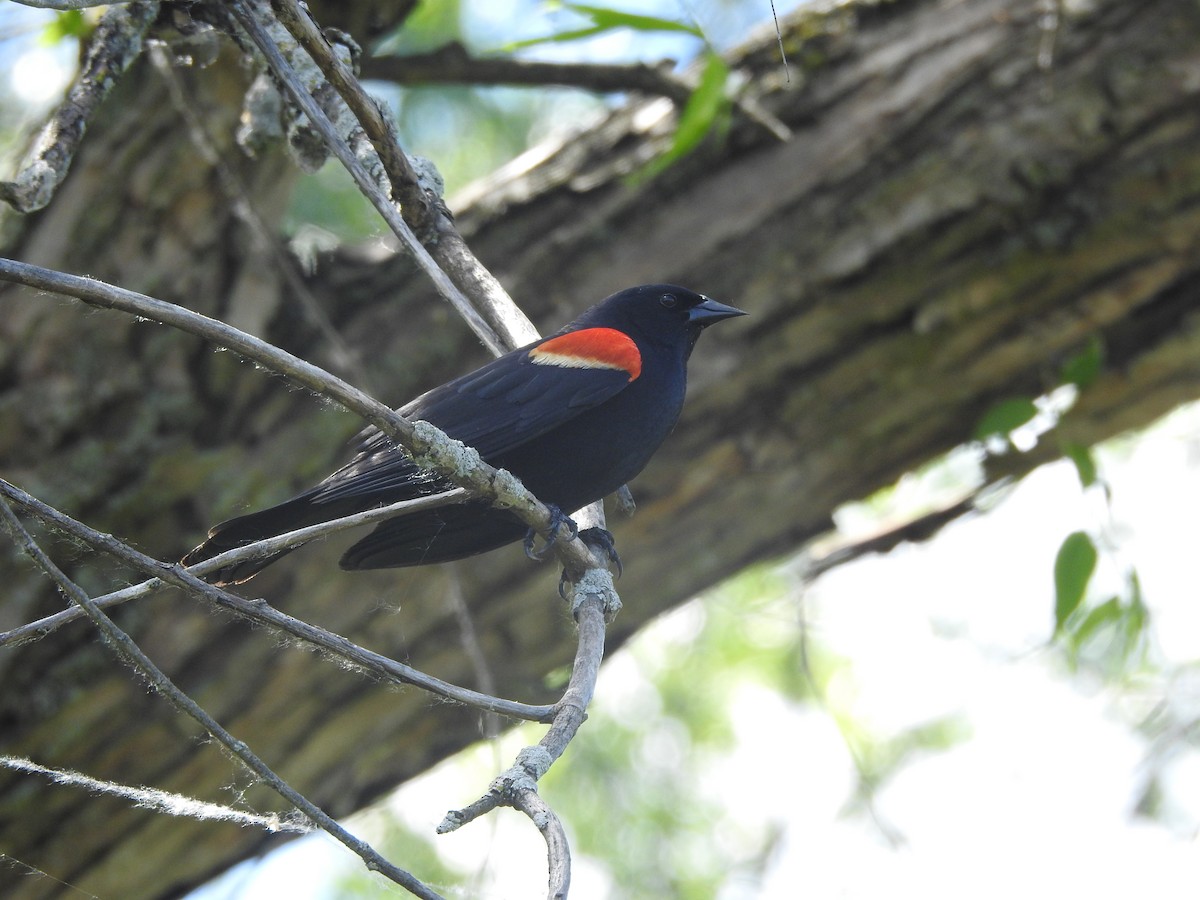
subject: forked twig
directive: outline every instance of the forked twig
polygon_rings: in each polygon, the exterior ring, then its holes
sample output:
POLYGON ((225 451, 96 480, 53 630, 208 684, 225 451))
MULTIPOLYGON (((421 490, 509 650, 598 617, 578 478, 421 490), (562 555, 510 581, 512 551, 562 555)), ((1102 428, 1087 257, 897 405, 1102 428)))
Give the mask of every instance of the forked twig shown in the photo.
POLYGON ((97 550, 108 554, 147 574, 156 576, 161 582, 185 590, 240 616, 283 632, 318 647, 384 679, 419 687, 437 695, 487 711, 534 721, 548 721, 556 707, 528 705, 493 697, 451 684, 361 647, 341 636, 287 615, 264 602, 248 600, 202 581, 180 566, 161 562, 145 555, 109 535, 103 534, 77 521, 0 479, 0 497, 17 504, 47 524, 83 541, 97 550))
POLYGON ((409 873, 392 864, 365 842, 346 831, 336 821, 281 778, 243 742, 226 730, 164 673, 129 636, 92 602, 88 594, 66 576, 41 549, 16 516, 6 499, 0 498, 0 523, 16 543, 55 583, 70 600, 84 609, 114 653, 127 665, 146 679, 150 686, 179 711, 191 717, 257 778, 274 790, 321 828, 360 857, 369 870, 378 872, 417 896, 429 900, 442 900, 439 895, 409 873))

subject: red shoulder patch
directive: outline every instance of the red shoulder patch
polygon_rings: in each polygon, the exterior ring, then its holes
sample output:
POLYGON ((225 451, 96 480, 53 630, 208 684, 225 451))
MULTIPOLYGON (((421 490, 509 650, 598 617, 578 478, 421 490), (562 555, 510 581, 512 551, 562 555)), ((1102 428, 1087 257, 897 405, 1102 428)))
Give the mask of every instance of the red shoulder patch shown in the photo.
POLYGON ((628 372, 630 382, 639 377, 641 370, 641 355, 634 340, 624 333, 615 329, 599 327, 570 332, 551 338, 529 352, 529 361, 541 365, 553 365, 572 368, 596 368, 617 369, 628 372))

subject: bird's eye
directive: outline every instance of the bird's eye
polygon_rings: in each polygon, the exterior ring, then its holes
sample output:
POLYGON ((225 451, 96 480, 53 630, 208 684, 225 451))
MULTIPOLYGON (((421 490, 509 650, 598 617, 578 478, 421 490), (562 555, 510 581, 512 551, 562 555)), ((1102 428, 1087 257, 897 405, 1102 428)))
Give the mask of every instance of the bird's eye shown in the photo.
POLYGON ((664 308, 673 309, 678 305, 678 299, 673 293, 665 293, 660 298, 660 303, 664 308))

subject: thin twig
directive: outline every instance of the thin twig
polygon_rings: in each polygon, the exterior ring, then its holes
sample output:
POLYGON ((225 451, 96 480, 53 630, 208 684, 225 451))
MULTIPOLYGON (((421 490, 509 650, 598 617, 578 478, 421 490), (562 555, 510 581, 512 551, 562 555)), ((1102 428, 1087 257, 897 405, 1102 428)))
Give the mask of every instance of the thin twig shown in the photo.
POLYGON ((365 388, 371 388, 368 372, 362 364, 361 355, 348 345, 301 276, 294 256, 287 251, 275 233, 271 230, 250 201, 251 192, 233 168, 222 156, 203 121, 196 111, 197 106, 172 63, 165 45, 162 41, 150 41, 148 50, 150 60, 163 79, 175 110, 186 126, 192 145, 216 175, 216 181, 235 216, 243 222, 274 263, 288 290, 288 296, 295 301, 325 339, 333 365, 365 388))
POLYGON ((108 795, 129 801, 139 807, 168 815, 184 817, 200 821, 219 821, 260 828, 270 833, 310 834, 315 830, 311 822, 298 814, 284 816, 277 813, 259 814, 199 800, 193 797, 142 786, 135 786, 97 779, 74 770, 43 766, 25 758, 0 755, 0 768, 23 773, 41 775, 60 785, 82 788, 94 794, 108 795))
POLYGON ((0 198, 19 212, 32 212, 48 205, 68 172, 88 126, 89 118, 111 91, 121 75, 140 55, 145 34, 158 15, 160 2, 132 2, 125 6, 115 6, 104 13, 88 45, 87 53, 79 72, 66 97, 37 137, 26 163, 13 181, 0 181, 0 198))
POLYGON ((612 613, 614 601, 619 606, 609 573, 592 569, 576 586, 575 615, 579 628, 579 639, 571 678, 563 697, 555 706, 554 721, 538 744, 521 751, 512 767, 493 781, 487 793, 467 807, 449 812, 438 827, 439 834, 451 832, 500 806, 506 805, 520 810, 530 817, 546 840, 549 863, 549 894, 551 898, 565 897, 570 879, 570 852, 561 824, 537 794, 537 783, 565 750, 586 718, 586 710, 593 696, 603 656, 607 617, 612 613))
MULTIPOLYGON (((477 452, 451 439, 428 422, 413 422, 325 370, 224 323, 176 305, 94 279, 64 273, 0 257, 0 279, 76 298, 93 306, 121 311, 182 330, 237 353, 315 393, 329 398, 365 419, 408 451, 420 465, 505 508, 545 536, 553 525, 550 511, 510 473, 496 469, 481 460, 477 452)), ((554 544, 557 555, 573 578, 598 565, 598 561, 582 541, 561 539, 554 544)))
POLYGON ((228 7, 263 55, 272 72, 350 174, 359 188, 374 206, 442 296, 450 303, 485 345, 498 355, 507 349, 491 328, 438 265, 391 202, 387 199, 338 133, 329 118, 301 83, 275 43, 244 0, 231 0, 228 7))
POLYGON ((135 642, 92 602, 88 594, 67 577, 40 548, 16 516, 6 499, 0 499, 0 522, 15 542, 54 582, 71 601, 83 608, 109 646, 123 662, 146 679, 150 686, 179 711, 191 717, 258 779, 274 790, 317 825, 360 857, 369 870, 378 872, 417 896, 431 900, 441 900, 440 896, 409 873, 393 865, 365 842, 346 831, 331 817, 282 779, 242 741, 236 738, 207 713, 203 708, 177 686, 141 649, 135 642))
POLYGON ((248 600, 202 581, 181 566, 165 563, 147 556, 109 535, 103 534, 53 508, 0 478, 0 497, 15 503, 48 525, 83 541, 94 548, 115 558, 172 586, 177 587, 251 621, 274 628, 335 655, 366 671, 390 681, 413 685, 442 697, 484 710, 523 719, 545 722, 553 716, 555 707, 529 705, 490 696, 451 684, 357 645, 341 636, 287 615, 261 600, 248 600))
MULTIPOLYGON (((496 680, 483 650, 473 618, 465 599, 457 566, 452 564, 445 567, 447 578, 447 602, 457 621, 461 647, 472 667, 479 690, 493 697, 496 693, 496 680)), ((490 713, 482 717, 481 728, 484 739, 493 739, 500 734, 500 721, 496 715, 490 713)))
POLYGON ((670 74, 671 63, 667 61, 658 65, 545 62, 502 56, 485 57, 473 56, 460 42, 452 42, 429 52, 403 56, 368 56, 362 62, 363 77, 384 80, 404 85, 451 84, 575 87, 599 93, 633 92, 665 96, 680 105, 685 104, 692 94, 692 87, 670 74))
POLYGON ((771 0, 770 6, 775 27, 777 40, 780 53, 780 58, 784 68, 787 83, 791 83, 790 72, 783 37, 774 1, 775 0, 771 0))
MULTIPOLYGON (((187 571, 200 578, 235 563, 271 556, 281 551, 355 527, 376 523, 387 519, 459 502, 470 495, 465 489, 457 488, 443 493, 396 503, 302 528, 226 551, 189 567, 187 571)), ((0 647, 32 641, 46 636, 69 622, 83 618, 82 610, 72 607, 54 614, 0 633, 0 647)), ((161 579, 153 578, 139 584, 93 598, 97 606, 104 609, 146 596, 163 586, 161 579)))
POLYGON ((296 0, 270 0, 280 22, 301 45, 339 93, 375 148, 396 199, 400 201, 408 222, 419 234, 429 229, 433 238, 429 250, 439 266, 465 295, 474 301, 475 307, 501 339, 507 351, 528 344, 539 337, 537 330, 496 279, 475 257, 440 203, 427 204, 416 173, 398 142, 394 126, 376 101, 368 95, 350 67, 336 54, 309 14, 300 8, 296 0), (409 212, 417 207, 421 203, 421 217, 409 212))

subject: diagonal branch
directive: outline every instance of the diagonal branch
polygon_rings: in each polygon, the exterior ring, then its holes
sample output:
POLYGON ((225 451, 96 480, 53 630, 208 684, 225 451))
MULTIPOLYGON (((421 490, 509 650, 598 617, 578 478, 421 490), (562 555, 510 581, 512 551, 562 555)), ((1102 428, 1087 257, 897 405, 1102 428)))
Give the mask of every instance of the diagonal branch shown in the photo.
MULTIPOLYGON (((177 328, 235 352, 313 392, 329 398, 358 415, 407 450, 418 464, 505 508, 545 536, 555 527, 549 509, 528 491, 514 475, 484 463, 475 450, 453 440, 428 422, 413 422, 353 386, 317 366, 224 323, 176 305, 91 278, 67 274, 0 257, 0 279, 76 298, 92 306, 113 309, 177 328)), ((568 572, 576 577, 599 563, 582 540, 557 540, 555 549, 568 572)))
MULTIPOLYGON (((356 527, 377 523, 387 519, 458 502, 470 495, 465 489, 458 488, 443 493, 396 503, 288 532, 227 551, 188 567, 187 571, 198 577, 203 577, 226 566, 248 560, 262 558, 299 546, 310 541, 356 527)), ((48 635, 63 625, 84 617, 80 609, 73 607, 0 633, 0 647, 28 642, 48 635)), ((104 609, 149 595, 163 585, 161 579, 153 578, 139 584, 93 598, 97 606, 104 609)))
MULTIPOLYGON (((421 223, 408 213, 417 204, 412 197, 424 200, 418 177, 398 141, 394 125, 379 103, 368 95, 350 67, 333 49, 310 15, 294 0, 270 0, 280 22, 302 46, 340 95, 363 128, 378 155, 395 197, 400 201, 407 220, 419 232, 421 223)), ((435 203, 426 210, 428 223, 435 232, 429 246, 432 256, 462 291, 475 302, 482 315, 511 350, 539 338, 537 330, 496 279, 471 252, 441 203, 435 203)))
MULTIPOLYGON (((42 209, 50 203, 59 185, 65 178, 86 131, 89 119, 117 83, 118 78, 141 54, 145 34, 158 15, 160 2, 132 2, 125 6, 115 6, 104 13, 91 40, 80 70, 66 97, 39 134, 27 162, 13 180, 0 182, 0 198, 19 212, 27 213, 42 209)), ((60 8, 82 8, 81 4, 60 8)))
POLYGON ((91 598, 50 560, 19 521, 6 499, 0 499, 0 523, 18 545, 51 579, 70 600, 84 609, 114 653, 127 665, 139 674, 176 709, 194 719, 253 775, 278 793, 310 819, 361 858, 369 870, 378 872, 417 896, 431 900, 441 900, 440 896, 409 873, 393 865, 365 842, 346 831, 331 817, 284 781, 243 742, 237 739, 176 685, 141 649, 135 642, 92 602, 91 598))
POLYGON ((93 794, 113 796, 129 801, 138 807, 169 815, 199 820, 232 822, 242 826, 257 827, 271 833, 311 834, 315 830, 311 823, 298 814, 283 816, 277 813, 263 814, 253 813, 223 805, 201 801, 193 797, 146 787, 129 785, 97 779, 73 770, 43 766, 24 758, 0 755, 0 768, 21 773, 41 775, 60 785, 82 788, 93 794))
POLYGON ((556 707, 534 706, 497 698, 451 684, 361 647, 343 637, 290 616, 259 600, 251 601, 202 581, 180 566, 165 563, 147 556, 109 535, 102 534, 40 501, 0 478, 0 498, 18 505, 48 525, 83 541, 99 551, 110 555, 141 571, 154 576, 163 583, 179 588, 249 620, 274 628, 331 653, 363 669, 390 681, 413 685, 440 696, 487 711, 534 721, 548 721, 556 707))
POLYGON ((232 0, 229 9, 265 58, 270 69, 349 173, 359 188, 372 203, 420 268, 433 283, 438 291, 454 308, 489 349, 498 355, 507 349, 493 330, 433 259, 403 217, 383 194, 313 97, 300 82, 294 71, 249 4, 241 0, 232 0))
POLYGON ((633 92, 665 96, 678 105, 684 105, 691 96, 692 87, 670 74, 672 64, 669 60, 653 66, 642 63, 626 65, 590 63, 567 63, 526 60, 509 57, 473 56, 460 42, 451 42, 430 52, 403 56, 371 56, 363 59, 362 77, 390 81, 403 85, 454 84, 575 87, 599 93, 633 92))

